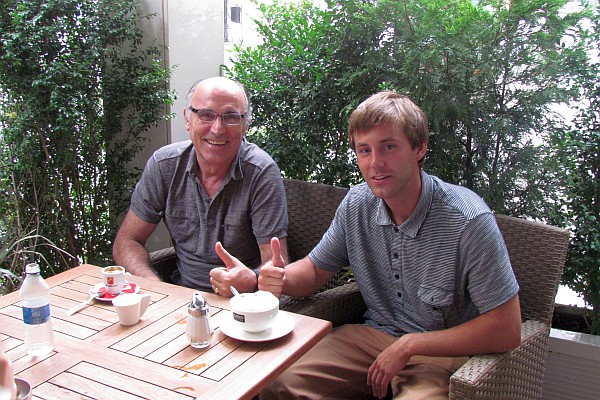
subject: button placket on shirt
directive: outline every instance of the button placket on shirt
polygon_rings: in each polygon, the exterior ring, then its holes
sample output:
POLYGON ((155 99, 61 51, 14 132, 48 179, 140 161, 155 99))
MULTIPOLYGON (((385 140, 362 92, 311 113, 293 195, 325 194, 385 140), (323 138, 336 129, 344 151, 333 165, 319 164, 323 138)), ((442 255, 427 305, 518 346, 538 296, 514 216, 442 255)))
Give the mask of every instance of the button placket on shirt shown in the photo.
POLYGON ((197 190, 196 193, 200 201, 197 202, 197 207, 199 219, 199 227, 205 227, 204 229, 200 228, 197 233, 197 239, 198 244, 197 248, 197 252, 203 251, 201 241, 202 237, 207 229, 212 229, 208 225, 208 212, 210 205, 211 200, 206 194, 197 176, 195 180, 197 190))
POLYGON ((402 262, 401 251, 403 238, 403 234, 400 229, 396 225, 393 227, 394 237, 392 244, 391 253, 391 262, 393 274, 393 277, 395 281, 395 286, 397 289, 396 293, 399 301, 402 302, 402 295, 403 297, 402 288, 403 287, 402 280, 402 262))

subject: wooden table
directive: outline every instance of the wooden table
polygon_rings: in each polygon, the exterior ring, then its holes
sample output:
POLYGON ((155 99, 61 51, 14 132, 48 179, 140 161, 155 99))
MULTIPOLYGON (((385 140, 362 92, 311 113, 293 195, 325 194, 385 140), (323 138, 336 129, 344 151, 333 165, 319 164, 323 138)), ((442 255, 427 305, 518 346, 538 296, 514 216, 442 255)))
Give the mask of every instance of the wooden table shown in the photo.
POLYGON ((291 333, 278 339, 266 342, 244 342, 225 336, 218 328, 229 307, 229 299, 212 294, 203 294, 211 307, 212 321, 215 333, 208 349, 195 349, 189 346, 185 334, 187 319, 187 306, 194 290, 161 282, 156 282, 133 276, 133 281, 141 287, 140 293, 152 294, 151 304, 139 323, 128 327, 120 325, 111 303, 96 301, 92 305, 71 316, 67 316, 67 309, 88 298, 89 287, 101 281, 100 267, 83 265, 46 279, 51 288, 51 310, 55 335, 55 347, 53 352, 43 357, 33 357, 26 354, 23 341, 22 313, 18 291, 0 298, 0 339, 2 347, 12 361, 16 375, 32 383, 34 399, 214 399, 250 399, 271 382, 284 370, 332 330, 330 322, 292 313, 296 325, 291 333))

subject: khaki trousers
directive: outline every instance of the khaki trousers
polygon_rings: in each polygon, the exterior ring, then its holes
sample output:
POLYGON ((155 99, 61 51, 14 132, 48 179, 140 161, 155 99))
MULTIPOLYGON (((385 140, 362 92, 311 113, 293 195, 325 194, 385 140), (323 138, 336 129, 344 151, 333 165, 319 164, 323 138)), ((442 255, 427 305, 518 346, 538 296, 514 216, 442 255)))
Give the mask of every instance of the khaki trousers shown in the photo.
MULTIPOLYGON (((397 338, 364 325, 344 325, 336 329, 283 373, 273 384, 260 393, 260 400, 284 399, 373 399, 371 388, 367 384, 368 369, 379 353, 393 343, 397 338)), ((450 376, 469 358, 434 357, 416 356, 411 358, 406 367, 391 381, 391 394, 393 399, 418 400, 448 399, 450 376)))

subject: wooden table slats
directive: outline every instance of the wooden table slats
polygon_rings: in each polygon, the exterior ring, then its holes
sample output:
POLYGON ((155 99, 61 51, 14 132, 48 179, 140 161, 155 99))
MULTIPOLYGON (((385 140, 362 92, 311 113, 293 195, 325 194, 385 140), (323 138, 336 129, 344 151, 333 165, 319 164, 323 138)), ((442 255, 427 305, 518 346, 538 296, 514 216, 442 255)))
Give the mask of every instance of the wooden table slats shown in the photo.
POLYGON ((34 399, 170 399, 177 400, 200 399, 251 399, 262 389, 331 330, 330 322, 291 313, 296 324, 291 333, 279 339, 263 342, 244 342, 226 336, 219 329, 222 319, 229 316, 229 299, 209 293, 203 294, 211 307, 211 322, 215 331, 210 347, 196 350, 190 346, 184 333, 188 319, 187 306, 194 290, 134 276, 133 281, 140 286, 140 293, 151 293, 150 306, 138 324, 128 327, 120 325, 111 302, 94 301, 90 306, 71 316, 66 315, 69 308, 88 298, 90 287, 101 281, 100 267, 83 265, 46 279, 51 287, 51 309, 53 326, 55 333, 55 350, 44 357, 33 357, 26 354, 23 338, 22 310, 17 291, 0 298, 0 344, 12 362, 17 375, 29 381, 33 387, 34 399))

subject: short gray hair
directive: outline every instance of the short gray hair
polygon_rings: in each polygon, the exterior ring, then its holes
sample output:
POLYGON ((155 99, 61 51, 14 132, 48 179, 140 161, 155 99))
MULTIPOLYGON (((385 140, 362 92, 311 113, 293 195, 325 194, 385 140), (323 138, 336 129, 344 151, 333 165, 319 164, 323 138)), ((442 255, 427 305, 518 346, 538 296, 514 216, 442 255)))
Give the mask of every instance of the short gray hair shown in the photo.
MULTIPOLYGON (((245 115, 244 122, 246 126, 249 126, 252 120, 252 107, 249 98, 248 94, 244 85, 239 82, 235 80, 230 79, 233 82, 237 84, 244 96, 244 99, 246 103, 245 115)), ((194 93, 197 88, 205 79, 202 79, 195 82, 191 87, 188 92, 186 96, 185 107, 190 110, 191 105, 191 101, 194 93)), ((223 78, 228 79, 230 78, 223 78)))

